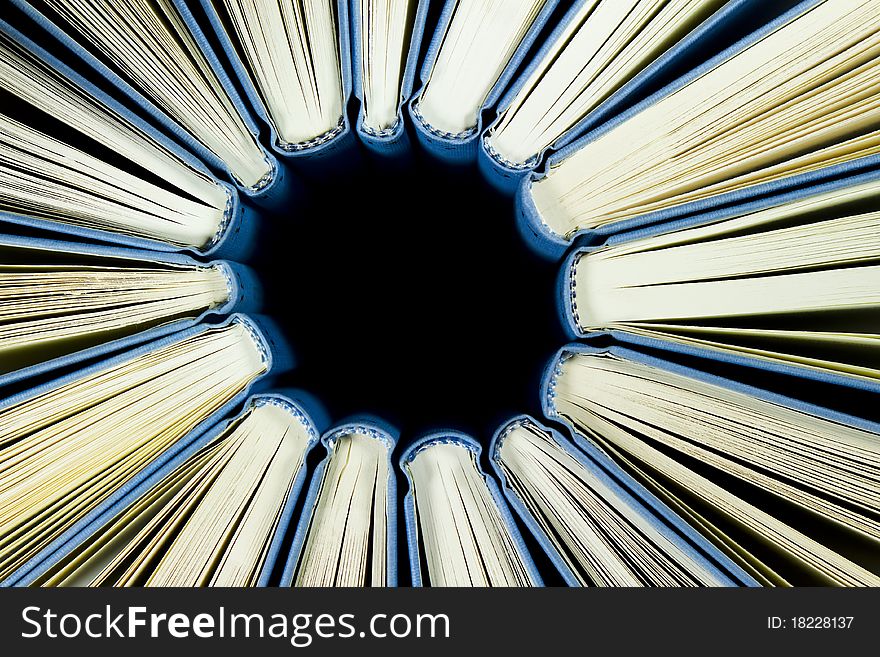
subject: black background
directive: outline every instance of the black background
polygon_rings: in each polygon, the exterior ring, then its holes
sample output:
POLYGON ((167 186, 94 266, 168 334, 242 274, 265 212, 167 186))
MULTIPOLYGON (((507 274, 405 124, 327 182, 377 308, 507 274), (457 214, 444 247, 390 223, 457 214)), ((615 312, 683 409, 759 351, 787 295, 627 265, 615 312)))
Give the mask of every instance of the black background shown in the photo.
POLYGON ((514 226, 513 201, 494 193, 475 170, 444 167, 418 155, 403 165, 364 155, 347 172, 309 183, 307 196, 283 211, 266 217, 261 254, 252 262, 265 288, 266 312, 280 324, 294 351, 297 367, 277 380, 280 385, 293 385, 313 393, 324 403, 335 422, 359 412, 377 414, 399 427, 403 445, 421 433, 441 427, 461 429, 487 441, 500 422, 515 413, 540 413, 538 386, 541 369, 565 340, 553 304, 557 264, 539 259, 526 248, 514 226))
MULTIPOLYGON (((468 432, 485 446, 503 421, 525 412, 541 418, 539 386, 544 367, 566 341, 554 304, 558 263, 543 260, 527 248, 515 226, 513 200, 495 192, 474 167, 446 167, 417 150, 406 160, 388 160, 360 150, 349 156, 347 169, 321 177, 307 176, 294 201, 279 211, 264 214, 259 251, 249 264, 255 269, 264 288, 264 312, 278 324, 294 353, 295 367, 275 378, 274 387, 302 389, 318 398, 335 424, 353 416, 375 415, 400 429, 400 439, 391 461, 396 464, 402 450, 420 435, 444 428, 468 432)), ((546 584, 564 583, 530 534, 520 527, 546 584)), ((409 563, 404 540, 397 549, 400 584, 409 582, 409 563)), ((398 519, 403 522, 402 499, 408 485, 397 469, 398 519)), ((309 455, 310 470, 325 456, 321 448, 309 455)), ((485 471, 491 471, 484 451, 482 459, 485 471)))

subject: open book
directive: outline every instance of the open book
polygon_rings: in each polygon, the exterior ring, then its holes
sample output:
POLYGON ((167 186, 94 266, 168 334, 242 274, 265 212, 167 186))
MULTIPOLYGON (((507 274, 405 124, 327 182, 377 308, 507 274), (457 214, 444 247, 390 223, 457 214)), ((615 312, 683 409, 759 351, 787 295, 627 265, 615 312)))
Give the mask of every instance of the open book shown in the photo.
POLYGON ((420 76, 422 85, 410 102, 409 107, 420 141, 431 152, 445 160, 458 163, 475 161, 477 152, 477 136, 482 127, 481 110, 495 101, 511 78, 548 18, 558 0, 474 0, 467 2, 447 0, 423 64, 420 76))
POLYGON ((751 579, 655 498, 624 474, 614 462, 595 451, 588 454, 577 449, 558 433, 542 426, 529 417, 521 416, 502 426, 493 439, 489 454, 512 502, 559 569, 569 584, 609 586, 714 586, 755 583, 751 579))
POLYGON ((304 474, 303 467, 306 453, 319 439, 310 418, 288 398, 273 394, 253 396, 242 414, 205 435, 106 511, 107 519, 91 523, 84 539, 72 546, 63 557, 30 582, 45 586, 250 586, 267 583, 304 474))
POLYGON ((875 116, 880 93, 877 87, 877 50, 880 39, 880 6, 872 0, 807 0, 783 16, 627 112, 597 128, 550 159, 546 173, 523 183, 521 206, 533 231, 560 246, 579 233, 594 231, 601 234, 756 197, 784 188, 791 189, 852 170, 880 151, 880 133, 875 116))
POLYGON ((14 583, 40 562, 53 554, 77 531, 79 523, 156 460, 217 413, 230 408, 271 365, 271 354, 256 324, 238 314, 220 326, 201 325, 122 354, 5 400, 0 410, 0 476, 5 484, 0 497, 0 579, 14 583))
POLYGON ((272 147, 282 155, 310 155, 330 149, 332 144, 349 134, 345 106, 351 83, 349 77, 348 0, 307 0, 303 2, 263 2, 259 0, 201 0, 201 5, 256 113, 270 126, 272 147))
POLYGON ((395 482, 389 458, 397 438, 389 430, 372 422, 365 421, 345 424, 330 430, 321 440, 329 454, 315 471, 294 538, 281 583, 296 586, 395 586, 397 581, 395 482))
POLYGON ((217 182, 197 160, 119 105, 18 32, 0 21, 0 80, 4 89, 4 103, 0 118, 0 183, 0 215, 5 220, 61 230, 81 236, 161 248, 186 248, 205 252, 216 251, 234 226, 242 220, 242 211, 233 188, 217 182))
POLYGON ((502 104, 498 117, 485 133, 483 140, 488 154, 507 167, 524 169, 534 164, 541 154, 574 127, 595 108, 725 4, 724 0, 580 0, 564 19, 564 24, 554 32, 554 38, 542 49, 540 59, 529 67, 528 75, 517 82, 502 104))
POLYGON ((561 277, 564 321, 576 336, 603 329, 622 329, 630 333, 828 371, 876 381, 880 376, 880 217, 880 178, 861 184, 803 197, 780 205, 698 227, 657 229, 645 237, 618 238, 605 248, 575 250, 561 277))
POLYGON ((480 444, 469 436, 451 430, 425 436, 413 443, 401 456, 400 466, 410 482, 410 490, 405 499, 405 506, 413 585, 446 586, 532 586, 541 584, 541 580, 503 499, 494 483, 479 469, 480 444))
POLYGON ((880 442, 876 425, 758 390, 656 358, 636 350, 619 347, 596 348, 585 345, 571 345, 563 349, 549 367, 544 391, 547 414, 570 424, 582 436, 591 438, 628 466, 637 479, 686 518, 758 580, 766 584, 879 585, 880 573, 880 442))
POLYGON ((56 367, 185 328, 209 314, 225 314, 232 309, 256 311, 260 301, 259 286, 253 273, 246 267, 224 261, 202 264, 186 256, 0 235, 0 385, 56 367))
POLYGON ((276 163, 259 143, 257 126, 248 117, 240 98, 226 81, 215 55, 184 2, 172 0, 135 0, 123 3, 88 3, 75 0, 13 0, 18 5, 87 64, 92 67, 166 128, 183 139, 208 163, 223 171, 245 194, 257 198, 276 183, 279 174, 276 163))

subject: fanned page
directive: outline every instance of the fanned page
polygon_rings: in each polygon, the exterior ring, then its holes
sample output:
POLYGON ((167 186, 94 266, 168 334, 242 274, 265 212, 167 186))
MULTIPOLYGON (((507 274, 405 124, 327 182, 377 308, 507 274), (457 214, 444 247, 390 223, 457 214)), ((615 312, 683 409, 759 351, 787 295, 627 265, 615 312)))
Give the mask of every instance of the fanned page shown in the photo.
POLYGON ((596 137, 551 167, 546 176, 529 186, 539 216, 551 232, 567 238, 580 230, 588 230, 728 192, 741 191, 760 183, 769 183, 880 152, 880 124, 877 119, 880 96, 877 67, 880 50, 880 5, 874 0, 823 0, 709 71, 596 137))
POLYGON ((86 228, 99 229, 191 247, 206 247, 219 237, 227 218, 230 193, 205 173, 194 168, 53 69, 4 33, 0 33, 0 81, 4 108, 0 114, 0 211, 86 228))
POLYGON ((258 583, 292 486, 303 465, 305 454, 317 436, 303 415, 282 402, 259 400, 238 420, 151 487, 144 494, 36 581, 45 586, 253 586, 258 583))
POLYGON ((486 484, 485 476, 479 472, 475 453, 463 444, 438 441, 422 445, 404 465, 411 479, 420 555, 424 553, 426 569, 422 570, 424 584, 434 586, 529 586, 535 584, 524 561, 528 556, 522 554, 523 546, 517 545, 486 484))
POLYGON ((623 329, 634 333, 752 355, 765 360, 789 362, 871 380, 880 379, 880 232, 880 212, 873 210, 880 202, 880 182, 875 181, 820 194, 701 227, 680 230, 626 242, 577 256, 572 265, 569 288, 573 318, 582 331, 606 328, 623 329))
POLYGON ((294 578, 294 586, 387 586, 388 505, 389 467, 389 445, 379 433, 369 428, 346 430, 330 439, 330 450, 314 509, 305 509, 304 513, 311 514, 306 537, 299 556, 294 578))
POLYGON ((166 266, 130 261, 131 266, 63 265, 35 264, 5 264, 4 252, 0 248, 0 375, 47 359, 178 319, 194 319, 206 311, 223 305, 229 300, 230 282, 221 266, 166 266))
POLYGON ((600 474, 596 466, 589 468, 556 443, 548 434, 528 421, 511 425, 501 436, 496 459, 504 472, 508 487, 524 504, 581 585, 616 586, 717 586, 731 583, 707 565, 705 559, 699 559, 695 550, 682 537, 665 525, 663 520, 615 486, 610 485, 608 477, 600 474))
POLYGON ((172 0, 132 0, 122 3, 100 2, 83 2, 79 0, 29 0, 33 6, 61 24, 65 31, 87 50, 97 56, 115 72, 175 121, 200 144, 219 159, 242 187, 258 191, 271 182, 274 168, 246 124, 172 0))
POLYGON ((775 569, 802 584, 845 585, 878 585, 880 534, 880 441, 877 434, 829 420, 664 369, 603 353, 569 354, 556 369, 553 411, 573 424, 577 430, 609 446, 670 484, 674 495, 696 497, 715 521, 735 530, 744 544, 738 545, 723 532, 706 532, 709 537, 721 542, 730 551, 767 552, 767 571, 775 569))
POLYGON ((278 137, 277 146, 283 150, 299 151, 328 141, 341 132, 344 108, 339 50, 337 0, 223 0, 215 3, 216 10, 224 13, 222 19, 241 60, 250 75, 278 137))
POLYGON ((398 109, 403 100, 401 87, 411 40, 411 34, 418 0, 358 0, 354 8, 359 14, 361 29, 360 42, 352 45, 360 50, 361 76, 363 87, 363 127, 370 134, 378 135, 389 132, 397 126, 399 118, 398 109))
POLYGON ((451 136, 471 134, 475 128, 480 109, 492 89, 544 5, 546 0, 454 0, 451 19, 445 30, 428 80, 415 109, 422 120, 433 130, 451 136))
POLYGON ((523 82, 513 98, 500 114, 497 124, 486 134, 485 143, 497 159, 510 166, 525 167, 534 164, 538 155, 555 142, 613 93, 668 50, 724 4, 724 0, 585 0, 531 73, 523 82))
POLYGON ((263 347, 257 345, 250 329, 237 320, 224 327, 206 329, 141 355, 90 370, 69 382, 0 410, 0 578, 5 579, 101 504, 159 456, 252 383, 267 368, 263 347))

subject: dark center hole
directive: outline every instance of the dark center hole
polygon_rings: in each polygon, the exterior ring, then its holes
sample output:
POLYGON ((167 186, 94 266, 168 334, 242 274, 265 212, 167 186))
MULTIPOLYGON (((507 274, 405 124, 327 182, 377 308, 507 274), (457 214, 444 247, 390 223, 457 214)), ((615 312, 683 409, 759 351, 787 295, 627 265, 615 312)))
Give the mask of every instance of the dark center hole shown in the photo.
POLYGON ((428 161, 417 161, 401 169, 366 160, 355 172, 310 186, 310 198, 286 212, 267 216, 263 239, 266 248, 254 264, 266 289, 267 311, 281 326, 297 354, 298 368, 279 379, 279 384, 304 388, 321 398, 335 421, 354 413, 376 413, 401 428, 403 444, 429 429, 445 427, 469 431, 485 443, 500 421, 516 413, 540 414, 538 383, 543 366, 564 341, 554 309, 553 288, 557 267, 532 255, 515 230, 512 200, 496 195, 475 170, 451 170, 428 161))

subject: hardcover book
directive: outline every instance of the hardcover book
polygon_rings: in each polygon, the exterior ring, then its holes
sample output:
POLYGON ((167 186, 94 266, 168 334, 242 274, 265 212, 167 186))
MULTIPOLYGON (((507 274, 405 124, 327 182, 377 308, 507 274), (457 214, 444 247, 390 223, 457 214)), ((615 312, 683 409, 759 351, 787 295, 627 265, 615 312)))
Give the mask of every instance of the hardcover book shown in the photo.
POLYGON ((53 586, 264 586, 272 583, 273 572, 295 504, 305 478, 305 457, 319 438, 313 417, 324 418, 322 409, 307 406, 293 393, 281 394, 272 392, 250 396, 241 412, 211 428, 169 459, 158 459, 100 507, 60 552, 40 564, 20 584, 53 586))
POLYGON ((523 231, 538 251, 557 258, 573 240, 599 243, 611 234, 788 191, 799 190, 878 167, 880 138, 872 108, 877 100, 875 80, 878 5, 870 0, 807 0, 627 111, 614 117, 550 157, 545 168, 524 180, 517 195, 518 217, 523 231))
POLYGON ((594 441, 629 470, 638 481, 700 529, 703 534, 764 584, 879 585, 877 557, 880 538, 878 484, 879 426, 871 422, 776 394, 657 356, 640 346, 579 344, 564 347, 549 364, 541 395, 547 417, 567 423, 579 445, 594 441))
POLYGON ((98 513, 102 504, 127 487, 158 459, 164 460, 185 447, 203 431, 241 403, 252 386, 273 368, 273 357, 269 340, 253 319, 236 314, 220 325, 199 325, 136 348, 0 401, 2 431, 0 438, 0 475, 3 479, 0 554, 0 577, 5 585, 21 583, 35 567, 60 550, 65 551, 69 540, 98 513))
POLYGON ((542 546, 569 585, 630 586, 704 586, 757 585, 751 576, 627 474, 601 450, 585 444, 586 452, 578 449, 559 433, 526 416, 519 416, 502 425, 493 437, 490 447, 490 460, 502 483, 502 488, 514 508, 542 546))
POLYGON ((113 87, 117 96, 162 128, 234 184, 243 195, 265 206, 276 206, 287 200, 290 185, 283 182, 289 174, 259 142, 259 128, 220 65, 216 55, 185 2, 178 0, 155 2, 137 0, 119 5, 104 3, 84 3, 73 0, 12 0, 13 4, 65 49, 67 57, 90 69, 113 87))
POLYGON ((351 0, 351 24, 353 95, 360 103, 356 125, 357 134, 362 144, 370 151, 384 157, 410 156, 412 148, 403 117, 403 106, 412 93, 430 0, 419 0, 415 2, 397 2, 393 0, 351 0))
POLYGON ((880 173, 864 174, 860 184, 833 187, 820 193, 806 194, 767 208, 697 225, 691 220, 615 236, 602 248, 586 247, 572 250, 560 274, 559 305, 564 326, 575 339, 591 332, 609 330, 658 345, 668 341, 683 349, 712 350, 727 358, 756 359, 778 370, 803 372, 806 367, 817 377, 841 377, 880 390, 880 345, 875 327, 880 307, 880 240, 880 173))
POLYGON ((73 70, 0 19, 0 76, 6 93, 0 135, 0 148, 5 153, 0 169, 0 221, 60 232, 74 238, 108 241, 136 247, 167 251, 184 250, 203 255, 244 258, 252 252, 258 217, 241 203, 233 187, 214 178, 203 164, 73 70))
POLYGON ((397 582, 397 548, 396 485, 391 463, 391 453, 397 441, 397 431, 379 420, 360 418, 342 424, 326 432, 321 440, 328 454, 314 472, 281 581, 282 585, 303 587, 314 586, 395 586, 397 582))
MULTIPOLYGON (((351 66, 349 0, 322 0, 315 2, 275 2, 219 0, 200 0, 201 8, 231 67, 235 79, 244 91, 249 104, 260 121, 269 128, 269 139, 274 153, 297 165, 299 171, 308 175, 342 166, 353 153, 355 142, 346 111, 346 103, 351 91, 351 66)), ((223 69, 216 57, 212 61, 220 77, 223 69)), ((198 28, 193 20, 189 25, 194 33, 198 28)), ((230 95, 234 88, 229 82, 230 95)))
POLYGON ((462 3, 455 0, 446 1, 420 70, 420 84, 407 106, 419 142, 428 152, 447 164, 468 164, 476 161, 479 134, 483 126, 483 112, 496 102, 534 44, 559 0, 511 0, 502 3, 483 0, 462 3))
POLYGON ((246 266, 226 261, 199 263, 186 255, 0 235, 0 365, 0 386, 149 341, 194 325, 210 315, 226 315, 233 311, 255 312, 260 309, 262 292, 254 272, 246 266))
POLYGON ((513 193, 524 178, 542 162, 546 155, 560 150, 606 118, 625 109, 674 71, 680 70, 699 53, 710 52, 722 33, 735 32, 745 16, 761 13, 768 8, 755 0, 693 0, 666 2, 651 0, 579 0, 573 3, 525 69, 509 87, 494 109, 496 116, 482 132, 479 147, 479 164, 488 181, 504 192, 513 193))
POLYGON ((404 499, 411 574, 413 586, 540 586, 542 581, 509 510, 494 481, 481 471, 479 464, 480 444, 468 435, 448 430, 423 436, 407 448, 401 456, 400 467, 409 482, 409 490, 404 499))

